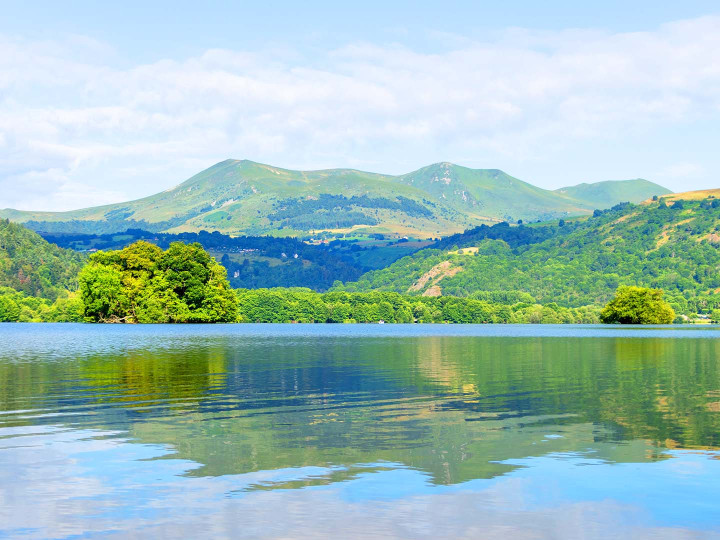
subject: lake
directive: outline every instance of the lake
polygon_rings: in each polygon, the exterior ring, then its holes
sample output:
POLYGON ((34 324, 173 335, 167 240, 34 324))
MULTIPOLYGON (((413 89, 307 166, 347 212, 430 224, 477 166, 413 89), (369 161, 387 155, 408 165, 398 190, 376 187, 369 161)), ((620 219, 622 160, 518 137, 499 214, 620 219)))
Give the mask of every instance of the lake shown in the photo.
POLYGON ((0 324, 0 536, 24 538, 198 538, 720 538, 720 330, 710 327, 359 325, 149 325, 0 324))

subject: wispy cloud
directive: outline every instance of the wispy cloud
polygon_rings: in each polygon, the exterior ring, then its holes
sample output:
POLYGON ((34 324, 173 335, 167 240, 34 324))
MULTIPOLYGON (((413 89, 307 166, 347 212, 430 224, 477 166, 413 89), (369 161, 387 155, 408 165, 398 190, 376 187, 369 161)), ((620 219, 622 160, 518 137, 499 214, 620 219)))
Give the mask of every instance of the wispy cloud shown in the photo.
POLYGON ((653 32, 611 33, 589 30, 546 32, 510 29, 484 40, 448 36, 449 51, 436 54, 421 53, 399 46, 356 43, 309 58, 279 48, 260 53, 214 49, 183 61, 165 60, 146 65, 122 66, 111 48, 78 35, 61 42, 35 42, 0 36, 0 207, 64 209, 121 200, 163 190, 202 168, 227 157, 247 158, 296 167, 354 166, 398 173, 429 160, 469 156, 497 160, 483 165, 539 160, 585 141, 588 146, 615 134, 644 136, 720 115, 720 17, 707 17, 666 24, 653 32))

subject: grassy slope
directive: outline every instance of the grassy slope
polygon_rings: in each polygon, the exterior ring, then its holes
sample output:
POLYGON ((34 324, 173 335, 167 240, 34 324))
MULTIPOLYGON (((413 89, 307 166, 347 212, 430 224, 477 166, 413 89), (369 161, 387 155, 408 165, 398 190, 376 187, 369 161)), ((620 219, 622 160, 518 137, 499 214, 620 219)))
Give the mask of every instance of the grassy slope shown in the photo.
POLYGON ((553 301, 570 306, 606 302, 619 284, 636 284, 664 288, 672 294, 686 293, 692 296, 720 293, 720 207, 711 208, 709 199, 693 201, 692 195, 677 194, 668 198, 685 200, 683 209, 662 208, 658 202, 648 202, 607 212, 600 216, 578 220, 563 227, 551 223, 546 235, 539 237, 539 241, 524 245, 513 244, 497 239, 478 240, 477 236, 466 235, 473 240, 466 243, 459 237, 456 243, 460 248, 472 246, 478 250, 427 249, 399 260, 387 268, 367 273, 357 282, 345 285, 348 290, 391 290, 405 292, 423 276, 434 275, 430 270, 461 268, 456 274, 436 281, 430 278, 416 293, 423 294, 437 284, 444 294, 471 295, 476 291, 491 290, 520 290, 528 292, 544 303, 553 301))
POLYGON ((460 211, 469 213, 478 219, 489 221, 514 221, 518 219, 528 220, 586 213, 594 207, 561 194, 539 188, 510 176, 502 171, 494 169, 471 169, 448 163, 438 163, 399 177, 397 181, 423 189, 460 211))
MULTIPOLYGON (((225 160, 201 172, 174 188, 139 200, 68 212, 26 212, 3 210, 0 215, 19 222, 68 222, 79 220, 74 229, 85 227, 85 232, 110 232, 132 227, 177 232, 207 230, 235 234, 299 235, 321 230, 340 232, 356 231, 362 234, 377 232, 420 237, 435 237, 461 231, 477 223, 522 219, 526 221, 586 214, 598 206, 559 193, 542 189, 516 179, 498 170, 471 169, 446 163, 436 164, 402 176, 392 176, 345 169, 310 171, 294 171, 242 160, 225 160), (353 223, 335 226, 325 223, 313 226, 305 224, 295 225, 267 218, 290 201, 294 204, 323 194, 380 198, 392 201, 404 197, 422 206, 432 214, 427 216, 409 214, 401 209, 355 207, 349 208, 355 219, 353 223)), ((333 216, 333 209, 312 213, 312 218, 333 216)), ((42 224, 30 223, 36 230, 45 230, 42 224)))
MULTIPOLYGON (((134 201, 68 212, 20 212, 12 210, 0 210, 0 216, 7 216, 16 221, 25 222, 30 221, 66 222, 74 220, 89 220, 106 221, 116 217, 142 222, 138 225, 161 223, 160 229, 174 232, 212 230, 235 234, 268 234, 295 235, 304 230, 279 230, 279 224, 271 222, 267 216, 288 199, 300 200, 325 194, 342 195, 348 197, 364 195, 394 199, 401 195, 430 207, 434 215, 432 219, 409 219, 403 212, 365 210, 366 214, 379 217, 382 225, 370 228, 379 232, 411 232, 431 235, 450 230, 460 230, 472 220, 440 202, 433 206, 423 202, 429 195, 420 190, 394 182, 392 177, 346 169, 322 171, 291 171, 247 161, 226 160, 194 176, 176 187, 155 195, 134 201)), ((117 230, 123 229, 119 223, 117 230)))
MULTIPOLYGON (((667 202, 671 202, 676 200, 693 201, 702 200, 710 198, 720 199, 720 189, 708 189, 706 190, 701 190, 679 193, 670 193, 661 197, 667 202)), ((643 201, 644 204, 651 204, 652 200, 643 201)))
POLYGON ((639 203, 656 195, 660 196, 671 193, 668 189, 649 181, 641 179, 634 180, 606 181, 589 184, 585 183, 558 189, 557 192, 587 203, 595 208, 608 208, 620 202, 626 202, 639 203))

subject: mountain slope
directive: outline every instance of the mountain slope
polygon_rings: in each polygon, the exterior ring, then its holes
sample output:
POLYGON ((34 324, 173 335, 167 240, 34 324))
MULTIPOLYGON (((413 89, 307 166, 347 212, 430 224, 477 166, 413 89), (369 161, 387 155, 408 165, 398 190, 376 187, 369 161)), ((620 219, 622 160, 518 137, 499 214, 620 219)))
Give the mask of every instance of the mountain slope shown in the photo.
POLYGON ((67 212, 28 212, 2 209, 0 216, 24 223, 32 229, 45 232, 111 233, 133 228, 167 232, 216 231, 236 235, 322 236, 349 233, 365 236, 375 233, 426 238, 455 233, 477 224, 513 220, 534 221, 589 213, 599 205, 527 184, 498 170, 471 169, 447 163, 435 164, 401 176, 392 176, 347 169, 311 171, 294 171, 248 161, 226 160, 203 171, 172 189, 139 200, 67 212))
POLYGON ((397 178, 399 182, 419 188, 431 194, 461 212, 470 214, 478 220, 493 221, 498 219, 512 221, 519 219, 529 220, 548 219, 562 215, 575 215, 584 213, 595 208, 592 204, 576 200, 570 197, 540 188, 517 179, 497 169, 471 169, 448 163, 437 163, 397 178))
POLYGON ((511 227, 507 225, 483 226, 453 237, 451 247, 446 240, 436 244, 443 249, 426 249, 399 260, 385 269, 370 272, 357 281, 343 286, 347 291, 385 290, 430 295, 445 294, 472 296, 484 291, 525 291, 540 301, 570 306, 605 303, 619 284, 640 285, 662 288, 667 291, 677 312, 683 313, 690 309, 706 310, 720 304, 720 190, 704 192, 706 198, 693 200, 694 194, 674 194, 669 205, 664 198, 639 205, 621 204, 596 216, 551 225, 511 227))
POLYGON ((55 299, 61 290, 73 290, 77 287, 76 276, 83 263, 84 258, 79 254, 70 250, 63 249, 47 242, 34 232, 20 225, 0 219, 0 287, 9 287, 33 296, 55 299))
POLYGON ((608 208, 620 202, 639 203, 654 196, 669 194, 670 190, 652 182, 643 179, 606 181, 594 183, 583 183, 573 186, 561 188, 554 191, 583 202, 600 209, 608 208))
MULTIPOLYGON (((700 190, 678 193, 670 193, 659 197, 666 201, 666 203, 672 203, 677 200, 690 201, 702 201, 708 199, 720 199, 720 189, 708 189, 704 190, 700 190)), ((643 203, 648 204, 654 202, 648 199, 643 203)))
POLYGON ((27 222, 30 228, 51 232, 114 232, 130 227, 158 231, 180 232, 205 230, 239 234, 301 235, 322 231, 365 229, 371 232, 422 233, 428 236, 447 230, 458 230, 458 223, 471 223, 470 219, 447 206, 433 201, 423 191, 393 181, 393 177, 346 169, 322 171, 291 171, 247 161, 226 160, 196 175, 174 188, 146 198, 130 202, 61 213, 2 211, 0 215, 7 215, 15 220, 27 222))

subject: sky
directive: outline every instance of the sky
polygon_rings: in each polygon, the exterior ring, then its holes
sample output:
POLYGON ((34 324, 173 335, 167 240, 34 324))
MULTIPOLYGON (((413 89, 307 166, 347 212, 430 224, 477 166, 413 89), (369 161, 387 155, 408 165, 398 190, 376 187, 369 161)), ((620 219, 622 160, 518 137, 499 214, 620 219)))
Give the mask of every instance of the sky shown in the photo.
POLYGON ((439 2, 406 1, 322 2, 175 2, 0 1, 0 209, 65 210, 135 199, 167 189, 225 158, 246 159, 293 169, 348 167, 389 174, 406 173, 434 162, 447 161, 474 168, 497 168, 548 190, 583 182, 644 177, 677 191, 720 187, 716 172, 720 167, 720 5, 715 1, 656 2, 608 0, 599 4, 571 1, 439 2))

